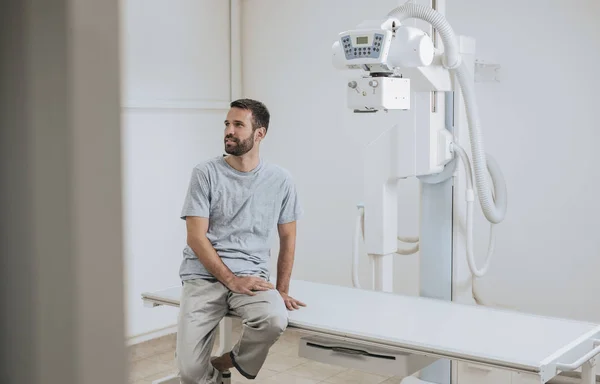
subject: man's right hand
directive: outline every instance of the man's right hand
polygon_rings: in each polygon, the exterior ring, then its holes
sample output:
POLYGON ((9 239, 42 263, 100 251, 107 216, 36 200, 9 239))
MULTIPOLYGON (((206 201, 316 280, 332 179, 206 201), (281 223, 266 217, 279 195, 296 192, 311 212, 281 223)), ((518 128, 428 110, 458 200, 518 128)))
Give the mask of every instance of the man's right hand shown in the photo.
POLYGON ((245 276, 239 277, 235 276, 227 285, 227 286, 231 291, 236 293, 245 294, 253 296, 256 295, 255 291, 266 291, 271 289, 275 289, 274 285, 261 278, 250 276, 245 276))

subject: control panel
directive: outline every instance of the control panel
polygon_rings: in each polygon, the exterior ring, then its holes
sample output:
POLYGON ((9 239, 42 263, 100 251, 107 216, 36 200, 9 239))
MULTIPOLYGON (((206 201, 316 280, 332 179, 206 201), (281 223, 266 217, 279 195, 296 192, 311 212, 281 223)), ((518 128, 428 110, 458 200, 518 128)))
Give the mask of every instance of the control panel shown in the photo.
POLYGON ((342 46, 347 60, 369 58, 373 58, 375 59, 380 57, 383 50, 385 34, 372 32, 371 33, 355 34, 346 34, 341 37, 342 46))

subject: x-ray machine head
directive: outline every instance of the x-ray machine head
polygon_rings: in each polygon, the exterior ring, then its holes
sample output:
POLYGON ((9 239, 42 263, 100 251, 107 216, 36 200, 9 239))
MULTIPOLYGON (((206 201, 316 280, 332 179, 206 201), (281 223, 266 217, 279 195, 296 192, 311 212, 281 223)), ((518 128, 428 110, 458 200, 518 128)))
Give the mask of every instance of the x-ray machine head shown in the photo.
POLYGON ((472 245, 472 215, 475 196, 479 198, 484 215, 492 226, 503 221, 506 210, 506 189, 500 169, 484 149, 473 86, 475 72, 461 60, 462 40, 457 37, 443 16, 434 9, 409 2, 392 10, 384 19, 363 21, 353 29, 341 32, 332 47, 332 62, 334 67, 341 70, 356 70, 357 75, 347 83, 347 106, 358 114, 394 110, 410 110, 413 97, 423 100, 434 92, 448 92, 461 91, 466 109, 473 163, 447 127, 444 114, 423 113, 419 108, 415 117, 417 122, 414 127, 392 126, 372 141, 366 148, 364 212, 364 239, 367 253, 374 259, 375 289, 391 291, 391 258, 398 250, 397 181, 413 176, 422 179, 453 170, 455 156, 459 157, 465 168, 467 188, 467 258, 472 275, 479 277, 487 272, 493 249, 493 237, 490 242, 490 250, 483 268, 475 266, 472 245), (421 29, 403 24, 405 20, 415 18, 428 22, 440 35, 444 47, 436 48, 430 35, 421 29))

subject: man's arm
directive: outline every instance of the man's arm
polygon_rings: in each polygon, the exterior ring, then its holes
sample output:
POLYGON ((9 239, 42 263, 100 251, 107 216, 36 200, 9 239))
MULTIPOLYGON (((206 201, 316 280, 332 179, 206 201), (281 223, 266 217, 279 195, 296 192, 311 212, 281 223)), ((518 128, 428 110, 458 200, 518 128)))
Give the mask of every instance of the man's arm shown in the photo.
POLYGON ((289 287, 295 254, 296 230, 296 221, 278 225, 278 230, 280 242, 280 247, 277 265, 277 279, 276 286, 277 290, 287 294, 289 291, 289 287))
POLYGON ((255 290, 263 290, 274 289, 271 284, 262 279, 253 277, 237 277, 231 271, 222 261, 206 235, 208 229, 209 219, 202 217, 191 217, 186 217, 187 237, 187 243, 194 252, 202 264, 214 277, 231 290, 238 293, 253 295, 255 290))
POLYGON ((285 301, 286 307, 290 310, 299 308, 299 306, 306 306, 305 304, 289 296, 288 294, 295 254, 296 232, 296 221, 278 225, 278 229, 280 241, 280 248, 277 265, 277 275, 276 288, 280 293, 285 301))

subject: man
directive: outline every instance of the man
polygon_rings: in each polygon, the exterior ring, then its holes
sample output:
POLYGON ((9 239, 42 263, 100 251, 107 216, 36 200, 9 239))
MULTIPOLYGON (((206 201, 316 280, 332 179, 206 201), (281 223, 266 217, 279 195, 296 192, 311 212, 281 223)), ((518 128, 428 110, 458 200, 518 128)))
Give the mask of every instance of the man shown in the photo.
POLYGON ((254 379, 263 365, 271 346, 276 342, 287 326, 289 310, 294 310, 305 304, 289 296, 288 292, 295 251, 296 221, 301 216, 301 209, 293 180, 288 172, 280 167, 264 162, 259 155, 260 144, 267 134, 270 117, 269 110, 260 102, 248 99, 233 101, 225 121, 224 144, 227 155, 210 159, 194 168, 181 215, 187 225, 187 244, 180 270, 183 286, 177 336, 177 355, 181 384, 220 384, 222 372, 234 367, 246 378, 254 379), (230 310, 242 318, 242 330, 240 339, 230 352, 210 360, 217 325, 230 310), (276 228, 279 236, 280 250, 278 257, 276 287, 269 282, 270 247, 276 228))

